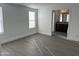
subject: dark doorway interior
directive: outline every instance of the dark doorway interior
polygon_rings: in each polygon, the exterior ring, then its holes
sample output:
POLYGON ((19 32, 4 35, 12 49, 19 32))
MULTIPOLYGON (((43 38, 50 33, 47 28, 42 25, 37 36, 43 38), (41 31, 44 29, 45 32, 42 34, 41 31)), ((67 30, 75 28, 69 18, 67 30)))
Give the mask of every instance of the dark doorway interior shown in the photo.
POLYGON ((53 17, 54 23, 53 21, 54 25, 54 33, 58 35, 60 35, 66 37, 67 37, 67 33, 69 20, 69 10, 67 9, 63 10, 53 10, 53 12, 54 16, 53 14, 54 19, 53 17))

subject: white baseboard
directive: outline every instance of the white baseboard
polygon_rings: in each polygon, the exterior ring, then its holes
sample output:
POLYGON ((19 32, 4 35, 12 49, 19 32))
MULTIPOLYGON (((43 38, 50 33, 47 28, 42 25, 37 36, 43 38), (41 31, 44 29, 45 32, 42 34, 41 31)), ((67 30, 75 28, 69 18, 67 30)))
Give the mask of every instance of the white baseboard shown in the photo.
POLYGON ((51 36, 51 33, 40 32, 38 33, 46 35, 51 36))
POLYGON ((3 44, 9 42, 16 40, 20 38, 27 37, 27 36, 35 34, 37 32, 29 34, 19 35, 15 37, 7 38, 9 39, 4 39, 4 40, 0 42, 0 44, 3 44))

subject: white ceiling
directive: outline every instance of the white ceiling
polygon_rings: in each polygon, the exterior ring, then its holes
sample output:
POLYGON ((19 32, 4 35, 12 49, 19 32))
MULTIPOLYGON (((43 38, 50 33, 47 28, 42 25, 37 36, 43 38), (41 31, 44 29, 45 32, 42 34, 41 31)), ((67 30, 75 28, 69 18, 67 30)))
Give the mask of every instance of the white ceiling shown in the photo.
POLYGON ((45 8, 43 7, 47 7, 47 8, 51 6, 51 7, 60 6, 73 6, 71 5, 75 6, 73 5, 79 5, 78 3, 15 3, 15 4, 24 6, 32 8, 39 9, 42 7, 45 8))

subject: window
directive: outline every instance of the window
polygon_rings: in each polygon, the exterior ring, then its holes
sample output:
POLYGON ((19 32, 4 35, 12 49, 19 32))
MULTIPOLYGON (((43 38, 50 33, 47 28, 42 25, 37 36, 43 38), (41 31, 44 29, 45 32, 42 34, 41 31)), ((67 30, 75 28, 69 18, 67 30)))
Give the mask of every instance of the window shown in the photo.
POLYGON ((60 14, 60 22, 62 22, 62 14, 60 14))
POLYGON ((65 21, 69 22, 69 14, 67 14, 67 20, 65 21))
POLYGON ((29 11, 29 28, 35 28, 35 12, 29 11))
POLYGON ((60 22, 69 22, 69 19, 70 15, 68 14, 60 14, 60 22), (63 17, 63 15, 64 15, 64 16, 63 17), (65 17, 66 17, 66 18, 65 19, 65 17))
POLYGON ((2 7, 0 7, 0 33, 1 35, 4 31, 3 26, 3 18, 2 11, 2 7))

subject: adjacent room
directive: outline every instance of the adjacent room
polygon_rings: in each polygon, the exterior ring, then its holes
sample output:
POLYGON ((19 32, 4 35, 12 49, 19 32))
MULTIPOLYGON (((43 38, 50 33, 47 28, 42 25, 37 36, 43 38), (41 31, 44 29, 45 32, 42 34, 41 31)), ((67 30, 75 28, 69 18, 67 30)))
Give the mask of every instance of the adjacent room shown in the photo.
POLYGON ((69 3, 0 3, 0 56, 79 56, 79 26, 78 28, 79 22, 79 4, 77 3, 71 3, 73 4, 69 3))
POLYGON ((70 18, 69 19, 70 13, 69 15, 69 10, 64 8, 65 9, 57 10, 53 10, 52 13, 52 28, 51 26, 52 30, 52 36, 53 34, 66 39, 67 37, 68 25, 70 18))

